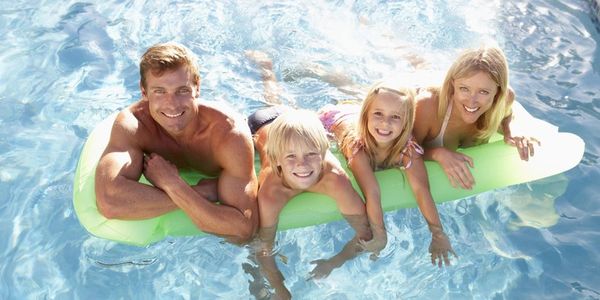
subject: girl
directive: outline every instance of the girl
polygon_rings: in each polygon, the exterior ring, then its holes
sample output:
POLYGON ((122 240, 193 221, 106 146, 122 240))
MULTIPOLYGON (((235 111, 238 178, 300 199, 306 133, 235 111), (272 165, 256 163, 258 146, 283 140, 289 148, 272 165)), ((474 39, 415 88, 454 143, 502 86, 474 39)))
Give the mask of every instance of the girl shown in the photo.
POLYGON ((412 133, 414 118, 414 91, 406 88, 395 89, 380 83, 372 87, 361 105, 354 103, 339 104, 335 106, 329 105, 320 110, 320 119, 327 130, 334 135, 341 151, 347 160, 348 164, 362 191, 366 201, 366 211, 373 234, 373 238, 370 242, 362 243, 364 247, 376 255, 387 244, 387 236, 383 219, 380 188, 373 171, 384 169, 397 168, 405 171, 419 207, 428 224, 432 234, 430 249, 432 263, 441 266, 442 261, 449 265, 448 253, 455 254, 442 228, 438 213, 429 190, 427 174, 421 156, 424 150, 413 140, 412 133))

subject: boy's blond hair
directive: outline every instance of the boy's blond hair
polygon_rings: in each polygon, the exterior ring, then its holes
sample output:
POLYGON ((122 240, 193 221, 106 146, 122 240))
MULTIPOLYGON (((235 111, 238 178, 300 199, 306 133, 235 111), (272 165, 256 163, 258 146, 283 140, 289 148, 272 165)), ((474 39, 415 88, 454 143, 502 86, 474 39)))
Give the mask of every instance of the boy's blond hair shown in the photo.
POLYGON ((439 94, 438 119, 443 119, 446 113, 450 99, 454 93, 453 81, 462 78, 469 77, 480 71, 487 73, 497 86, 497 91, 490 109, 481 115, 477 121, 476 125, 478 130, 475 137, 478 141, 484 141, 490 138, 493 133, 497 131, 502 120, 508 115, 510 115, 510 108, 507 103, 509 75, 508 66, 505 55, 501 49, 494 45, 484 45, 479 48, 466 50, 458 57, 450 68, 447 73, 439 94))
POLYGON ((315 147, 320 153, 323 159, 329 147, 329 142, 324 127, 314 112, 306 110, 298 110, 292 109, 283 113, 274 120, 268 129, 268 138, 265 146, 268 159, 273 169, 277 170, 278 175, 280 175, 277 166, 277 162, 280 157, 284 155, 288 145, 293 142, 298 143, 304 143, 308 146, 315 147))

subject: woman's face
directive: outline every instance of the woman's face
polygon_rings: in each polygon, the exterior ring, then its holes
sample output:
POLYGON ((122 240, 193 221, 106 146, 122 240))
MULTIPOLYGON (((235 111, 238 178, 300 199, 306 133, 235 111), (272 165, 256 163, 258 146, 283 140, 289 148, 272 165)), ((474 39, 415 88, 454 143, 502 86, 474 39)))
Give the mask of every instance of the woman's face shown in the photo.
POLYGON ((299 138, 292 138, 279 159, 278 164, 281 168, 283 179, 292 189, 305 190, 317 183, 320 178, 322 167, 323 158, 320 151, 316 147, 308 145, 306 142, 299 140, 299 138))
POLYGON ((392 92, 382 89, 375 97, 368 112, 367 125, 368 133, 376 140, 378 147, 385 147, 390 145, 401 133, 405 126, 405 121, 403 116, 405 115, 405 105, 403 105, 400 96, 392 92))
POLYGON ((485 71, 479 71, 469 77, 458 78, 453 81, 454 92, 452 96, 453 104, 453 109, 458 112, 464 122, 468 124, 472 124, 476 122, 481 115, 491 108, 498 89, 497 85, 485 71))

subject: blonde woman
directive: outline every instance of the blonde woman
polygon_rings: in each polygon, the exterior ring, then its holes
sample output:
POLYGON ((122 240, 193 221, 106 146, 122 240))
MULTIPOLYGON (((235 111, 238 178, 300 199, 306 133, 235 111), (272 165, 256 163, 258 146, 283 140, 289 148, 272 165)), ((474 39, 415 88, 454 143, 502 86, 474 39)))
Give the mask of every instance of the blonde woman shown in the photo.
POLYGON ((425 159, 434 160, 440 164, 453 186, 469 189, 476 183, 469 169, 474 167, 472 159, 468 156, 454 151, 460 147, 468 147, 487 142, 494 132, 503 132, 505 142, 516 146, 521 159, 525 160, 534 155, 534 145, 539 143, 535 138, 512 135, 511 126, 513 119, 512 108, 515 96, 508 84, 508 65, 503 51, 496 46, 483 46, 479 48, 466 50, 458 57, 448 71, 441 88, 420 89, 417 97, 416 114, 414 133, 417 142, 425 147, 425 159))

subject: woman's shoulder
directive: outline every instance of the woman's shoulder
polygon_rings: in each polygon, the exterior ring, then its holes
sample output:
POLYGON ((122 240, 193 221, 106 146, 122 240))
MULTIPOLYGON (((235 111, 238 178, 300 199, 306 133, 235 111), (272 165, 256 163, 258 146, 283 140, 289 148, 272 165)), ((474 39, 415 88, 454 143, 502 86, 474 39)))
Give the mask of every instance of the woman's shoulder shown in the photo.
POLYGON ((416 112, 417 117, 424 115, 429 116, 436 117, 438 108, 439 98, 439 89, 435 87, 428 87, 424 88, 420 88, 415 96, 416 112))

